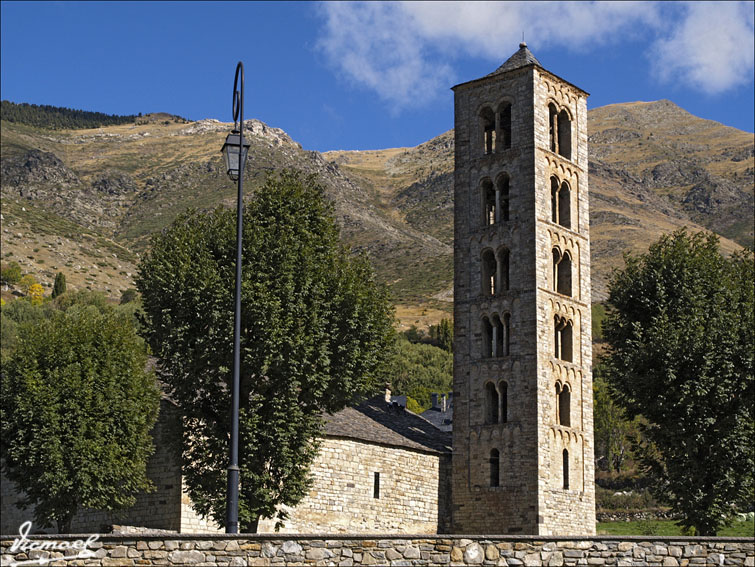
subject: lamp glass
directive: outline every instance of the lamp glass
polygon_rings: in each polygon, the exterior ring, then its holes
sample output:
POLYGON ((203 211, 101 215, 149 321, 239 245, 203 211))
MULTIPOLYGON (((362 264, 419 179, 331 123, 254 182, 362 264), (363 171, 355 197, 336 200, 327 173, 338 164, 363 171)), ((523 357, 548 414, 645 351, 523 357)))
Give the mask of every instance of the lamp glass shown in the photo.
MULTIPOLYGON (((239 152, 240 136, 238 132, 234 131, 228 135, 221 151, 224 157, 227 173, 232 180, 237 180, 239 175, 239 152)), ((245 163, 250 145, 245 138, 242 150, 242 168, 245 163)))

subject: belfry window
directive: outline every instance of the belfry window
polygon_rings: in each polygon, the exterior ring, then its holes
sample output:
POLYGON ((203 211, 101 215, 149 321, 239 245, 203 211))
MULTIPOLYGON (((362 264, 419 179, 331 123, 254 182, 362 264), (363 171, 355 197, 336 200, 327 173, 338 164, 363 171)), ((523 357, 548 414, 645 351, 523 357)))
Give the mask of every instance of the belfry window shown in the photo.
POLYGON ((510 269, 510 254, 508 249, 504 248, 498 251, 497 271, 498 277, 498 286, 501 291, 508 291, 510 288, 510 279, 509 275, 510 269))
POLYGON ((572 268, 571 255, 567 252, 561 253, 558 248, 553 248, 552 252, 553 262, 553 290, 559 293, 570 296, 572 295, 572 281, 571 272, 572 268))
POLYGON ((571 396, 569 386, 565 384, 562 387, 560 384, 556 384, 556 394, 557 402, 556 406, 557 414, 557 424, 563 426, 570 427, 570 406, 571 396))
POLYGON ((483 212, 483 226, 493 226, 497 221, 497 205, 496 192, 492 182, 487 178, 482 181, 481 190, 482 190, 483 212))
POLYGON ((499 396, 495 386, 493 383, 488 382, 485 386, 485 424, 497 424, 499 421, 499 396))
POLYGON ((554 318, 554 356, 559 359, 569 362, 573 361, 572 353, 573 327, 572 322, 557 315, 554 318))
POLYGON ((500 105, 498 110, 499 128, 500 131, 498 139, 499 143, 501 149, 509 149, 511 146, 511 104, 506 102, 500 105))
POLYGON ((551 186, 551 206, 552 212, 551 219, 553 223, 559 224, 567 228, 571 228, 571 219, 570 210, 571 202, 570 189, 569 185, 565 182, 560 183, 557 177, 553 176, 550 178, 551 186))
POLYGON ((504 221, 508 221, 510 216, 509 209, 509 179, 508 175, 504 174, 497 179, 496 193, 497 207, 499 211, 499 218, 497 222, 504 221))
POLYGON ((490 452, 489 462, 490 480, 490 487, 498 487, 500 484, 500 452, 496 449, 492 449, 490 452))
POLYGON ((568 112, 564 108, 559 112, 554 103, 548 104, 549 116, 549 128, 550 150, 568 159, 571 159, 572 153, 571 130, 571 118, 568 112))
POLYGON ((558 153, 558 111, 554 104, 549 104, 548 108, 549 110, 549 118, 550 150, 555 153, 558 153))
POLYGON ((494 296, 498 291, 497 281, 498 275, 498 267, 495 256, 492 250, 485 250, 482 255, 482 281, 483 295, 488 296, 494 296))
POLYGON ((508 383, 502 380, 499 384, 500 410, 500 419, 501 423, 508 423, 508 383))
POLYGON ((492 325, 487 317, 483 317, 482 324, 482 358, 489 358, 493 356, 494 333, 492 325))
POLYGON ((563 487, 564 491, 569 489, 569 457, 568 450, 564 448, 562 455, 562 465, 563 487))
POLYGON ((493 154, 495 147, 495 138, 496 134, 495 117, 494 112, 488 107, 484 107, 480 113, 480 119, 483 135, 483 150, 484 154, 493 154))

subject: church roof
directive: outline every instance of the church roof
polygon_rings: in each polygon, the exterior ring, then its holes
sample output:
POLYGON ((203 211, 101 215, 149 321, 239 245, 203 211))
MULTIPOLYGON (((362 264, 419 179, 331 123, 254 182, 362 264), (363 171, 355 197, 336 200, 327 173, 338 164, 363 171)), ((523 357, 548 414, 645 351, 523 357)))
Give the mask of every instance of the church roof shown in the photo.
POLYGON ((516 52, 496 70, 488 75, 489 76, 495 75, 513 70, 530 65, 535 65, 542 67, 540 63, 531 52, 528 48, 525 42, 519 43, 519 50, 516 52))
POLYGON ((325 433, 327 437, 347 438, 434 453, 451 453, 451 433, 441 431, 424 418, 405 409, 396 403, 387 403, 383 396, 376 396, 354 407, 349 407, 334 414, 326 416, 325 433))

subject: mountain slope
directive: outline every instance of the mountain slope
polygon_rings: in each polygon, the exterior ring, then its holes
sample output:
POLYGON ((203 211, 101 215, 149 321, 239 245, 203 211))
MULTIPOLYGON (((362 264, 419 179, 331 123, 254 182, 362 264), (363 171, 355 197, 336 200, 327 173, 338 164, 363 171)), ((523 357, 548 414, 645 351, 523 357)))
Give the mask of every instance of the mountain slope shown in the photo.
MULTIPOLYGON (((224 174, 220 150, 231 125, 212 120, 189 123, 166 114, 142 117, 138 123, 87 130, 46 130, 3 121, 0 136, 3 260, 15 260, 50 287, 56 271, 64 271, 70 286, 103 290, 117 298, 131 283, 136 264, 150 237, 188 207, 203 209, 235 205, 235 186, 224 174)), ((695 230, 706 228, 725 236, 721 245, 728 252, 753 242, 753 135, 692 116, 668 101, 605 106, 589 111, 591 234, 594 300, 604 299, 610 270, 621 265, 623 251, 642 251, 663 233, 685 225, 695 230)), ((305 150, 282 131, 252 119, 246 123, 252 145, 244 189, 249 196, 270 172, 291 167, 316 176, 326 189, 347 244, 369 255, 380 277, 390 285, 397 303, 429 309, 438 316, 449 311, 452 295, 453 179, 453 130, 416 147, 371 151, 318 153, 305 150)), ((420 318, 419 311, 402 309, 404 318, 420 318)))

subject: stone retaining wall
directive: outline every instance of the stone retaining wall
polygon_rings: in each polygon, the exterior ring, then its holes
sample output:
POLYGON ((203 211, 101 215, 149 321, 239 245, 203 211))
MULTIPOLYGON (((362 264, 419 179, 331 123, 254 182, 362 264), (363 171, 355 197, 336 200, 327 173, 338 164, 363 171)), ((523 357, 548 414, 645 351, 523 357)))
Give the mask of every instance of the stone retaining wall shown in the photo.
MULTIPOLYGON (((537 566, 597 565, 700 566, 737 565, 755 567, 755 538, 629 537, 594 536, 589 538, 521 536, 454 536, 438 537, 416 536, 303 536, 290 535, 279 537, 252 535, 200 535, 140 535, 136 537, 104 535, 90 546, 95 555, 88 560, 44 562, 48 565, 123 566, 151 565, 260 566, 328 565, 341 566, 372 565, 400 566, 453 565, 537 566)), ((4 566, 31 559, 63 557, 53 552, 35 550, 10 554, 13 537, 2 536, 0 561, 4 566)), ((74 541, 88 536, 49 536, 32 536, 32 543, 74 541)))

